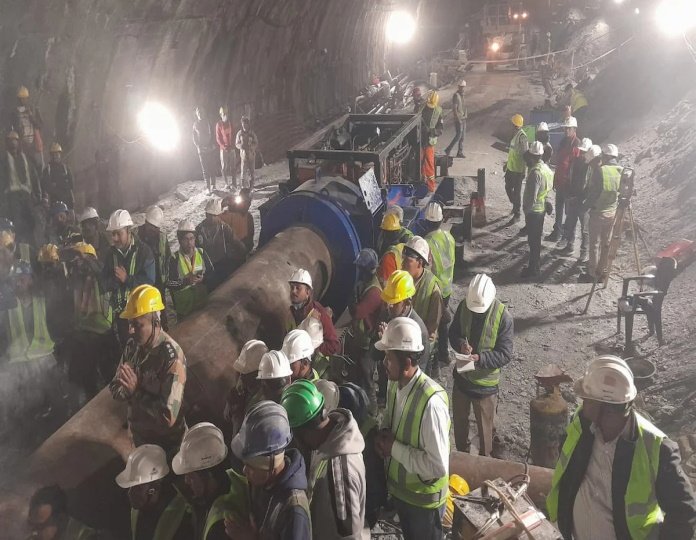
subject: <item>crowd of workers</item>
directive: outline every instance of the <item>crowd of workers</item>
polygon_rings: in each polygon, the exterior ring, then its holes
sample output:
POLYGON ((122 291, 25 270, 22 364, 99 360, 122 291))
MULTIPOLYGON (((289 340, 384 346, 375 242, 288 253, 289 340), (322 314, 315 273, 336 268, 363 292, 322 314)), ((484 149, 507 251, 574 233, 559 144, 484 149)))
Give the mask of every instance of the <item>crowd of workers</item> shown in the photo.
MULTIPOLYGON (((46 189, 49 220, 28 222, 8 211, 0 222, 3 277, 0 283, 1 345, 8 362, 24 362, 53 353, 88 398, 106 384, 114 399, 127 403, 127 425, 134 447, 115 483, 129 492, 131 539, 368 539, 383 507, 396 511, 404 539, 441 539, 449 479, 450 430, 453 426, 456 450, 470 452, 469 417, 473 408, 480 456, 494 456, 494 425, 501 371, 513 359, 514 322, 489 275, 475 275, 452 318, 449 306, 454 276, 455 240, 444 226, 443 208, 437 201, 427 204, 416 235, 404 225, 403 209, 392 205, 384 212, 375 249, 363 249, 355 261, 358 278, 349 308, 350 323, 340 340, 330 311, 316 299, 311 274, 299 267, 288 276, 288 306, 282 346, 274 351, 257 338, 247 342, 230 368, 236 373, 222 412, 225 425, 187 424, 184 401, 187 378, 186 353, 168 333, 166 295, 169 290, 178 321, 205 306, 208 297, 245 259, 255 246, 249 187, 222 200, 211 196, 200 225, 181 220, 177 229, 179 250, 171 254, 161 207, 148 208, 143 226, 136 227, 127 209, 114 211, 105 226, 94 208, 85 208, 75 221, 71 183, 62 192, 46 189), (441 368, 451 367, 454 380, 451 398, 438 381, 441 368)), ((696 503, 674 443, 632 407, 636 392, 631 372, 620 358, 605 356, 593 361, 575 388, 584 405, 573 415, 546 507, 565 538, 689 538, 696 523, 696 503)), ((596 244, 607 216, 615 209, 620 171, 616 146, 600 148, 577 138, 575 117, 565 119, 566 137, 556 155, 556 208, 566 208, 554 233, 573 249, 576 221, 590 237, 590 277, 597 271, 596 244)), ((525 275, 537 275, 543 218, 555 177, 546 163, 552 153, 542 124, 530 144, 520 115, 514 115, 515 134, 506 165, 506 187, 517 219, 524 210, 531 257, 525 275)), ((39 488, 30 501, 29 526, 35 536, 46 540, 99 538, 101 534, 72 517, 65 492, 56 485, 39 488)), ((21 137, 7 137, 7 194, 20 183, 28 197, 43 201, 42 183, 32 183, 21 137)), ((213 131, 200 110, 194 134, 209 189, 216 187, 206 171, 213 131)), ((434 92, 421 111, 429 133, 424 150, 435 145, 444 121, 434 92)), ((461 102, 455 120, 461 124, 450 150, 462 140, 466 113, 461 102)), ((70 173, 55 151, 51 158, 55 175, 70 173)), ((227 143, 220 147, 222 169, 234 159, 227 143)), ((223 141, 230 141, 231 127, 218 126, 223 141)), ((425 179, 434 184, 434 163, 425 179)))

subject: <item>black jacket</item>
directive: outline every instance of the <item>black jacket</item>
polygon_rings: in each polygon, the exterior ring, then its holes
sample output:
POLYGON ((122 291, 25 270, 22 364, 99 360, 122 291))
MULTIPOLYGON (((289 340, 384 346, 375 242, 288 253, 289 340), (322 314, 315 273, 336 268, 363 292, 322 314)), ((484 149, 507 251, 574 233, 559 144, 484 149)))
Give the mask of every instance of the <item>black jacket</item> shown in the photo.
MULTIPOLYGON (((677 444, 669 439, 664 439, 660 449, 660 456, 655 489, 658 503, 664 515, 664 521, 661 526, 659 538, 665 540, 692 539, 696 524, 696 503, 691 485, 681 467, 681 458, 677 444)), ((558 518, 558 526, 565 540, 572 539, 573 521, 573 509, 576 497, 589 463, 594 443, 594 435, 590 429, 590 421, 580 416, 582 433, 559 485, 558 518)), ((633 414, 628 437, 621 437, 617 443, 613 462, 612 483, 612 502, 615 533, 618 540, 631 539, 625 515, 625 495, 629 480, 637 435, 637 426, 633 414)))

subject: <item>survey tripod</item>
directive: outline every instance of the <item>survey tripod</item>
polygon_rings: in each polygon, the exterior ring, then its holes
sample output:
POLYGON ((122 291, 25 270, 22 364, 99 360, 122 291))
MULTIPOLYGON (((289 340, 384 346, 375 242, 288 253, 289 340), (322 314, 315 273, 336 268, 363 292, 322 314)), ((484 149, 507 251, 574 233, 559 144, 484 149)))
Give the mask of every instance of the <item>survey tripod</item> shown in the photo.
POLYGON ((627 215, 629 222, 634 255, 637 272, 641 274, 641 267, 637 244, 636 230, 634 220, 631 199, 635 192, 634 183, 634 170, 626 166, 622 171, 619 188, 617 208, 608 241, 601 246, 599 261, 595 270, 595 279, 583 313, 587 313, 599 281, 603 283, 603 288, 607 288, 610 272, 621 244, 627 215))

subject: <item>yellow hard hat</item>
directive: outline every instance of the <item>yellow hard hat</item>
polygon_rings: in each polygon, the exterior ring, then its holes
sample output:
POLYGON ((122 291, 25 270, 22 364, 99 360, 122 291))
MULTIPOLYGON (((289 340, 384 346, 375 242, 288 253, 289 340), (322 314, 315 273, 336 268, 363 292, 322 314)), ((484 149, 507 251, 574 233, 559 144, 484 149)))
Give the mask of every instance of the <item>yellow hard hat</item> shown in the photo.
POLYGON ((443 517, 443 522, 450 526, 452 525, 454 509, 454 496, 462 496, 466 495, 471 491, 468 484, 460 475, 452 474, 449 479, 449 489, 447 495, 445 515, 443 517))
POLYGON ((54 244, 44 244, 40 249, 37 258, 38 262, 43 263, 48 263, 59 262, 58 247, 54 244))
POLYGON ((161 295, 158 289, 150 285, 140 285, 131 291, 124 311, 120 314, 120 318, 125 319, 135 319, 150 313, 160 312, 166 308, 163 304, 161 295))
POLYGON ((71 246, 74 250, 79 252, 83 255, 91 255, 97 257, 96 251, 92 244, 87 243, 83 242, 77 242, 71 246))
POLYGON ((512 116, 511 121, 516 127, 521 128, 524 124, 524 120, 521 114, 516 114, 512 116))
POLYGON ((385 213, 381 225, 381 229, 387 231, 399 231, 401 228, 401 224, 398 215, 391 213, 385 213))
POLYGON ((17 97, 20 98, 28 98, 29 96, 29 92, 28 88, 24 86, 20 86, 17 91, 17 97))
POLYGON ((413 297, 416 292, 414 282, 412 276, 407 272, 403 270, 397 270, 391 274, 387 281, 381 294, 382 300, 388 304, 393 305, 413 297))
POLYGON ((58 153, 63 151, 63 150, 60 144, 56 142, 54 142, 51 146, 49 152, 52 153, 58 153))
POLYGON ((434 108, 438 106, 439 102, 439 96, 438 92, 434 91, 431 91, 428 98, 427 105, 430 108, 434 108))

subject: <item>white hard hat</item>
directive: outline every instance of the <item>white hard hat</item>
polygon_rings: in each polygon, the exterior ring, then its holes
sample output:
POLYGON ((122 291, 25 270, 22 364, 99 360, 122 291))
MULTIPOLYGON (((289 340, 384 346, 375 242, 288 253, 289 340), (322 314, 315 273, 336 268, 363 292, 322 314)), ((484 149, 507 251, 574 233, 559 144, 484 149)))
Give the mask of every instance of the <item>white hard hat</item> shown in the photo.
POLYGON ((331 381, 320 379, 314 382, 315 385, 324 398, 324 408, 326 412, 330 412, 338 407, 340 396, 340 392, 337 384, 331 381))
POLYGON ((496 288, 491 278, 484 273, 475 276, 471 281, 467 292, 466 303, 466 307, 471 311, 475 313, 484 313, 489 309, 495 298, 496 294, 496 288))
POLYGON ((425 213, 425 220, 432 222, 441 222, 443 219, 443 211, 442 207, 439 203, 435 202, 431 202, 426 206, 425 213))
POLYGON ((169 470, 165 451, 161 447, 151 444, 145 444, 138 447, 130 453, 123 471, 116 476, 116 483, 122 488, 128 488, 135 486, 149 483, 167 477, 169 470))
POLYGON ((92 207, 86 207, 81 214, 78 221, 82 222, 89 219, 94 219, 94 218, 98 219, 99 217, 98 213, 96 209, 92 207))
POLYGON ((261 359, 264 354, 268 352, 268 348, 264 342, 259 340, 249 340, 243 347, 238 357, 233 364, 233 368, 239 373, 244 375, 256 372, 259 370, 261 359))
POLYGON ((221 199, 217 198, 212 198, 207 202, 205 209, 205 213, 213 215, 219 215, 223 212, 221 199))
POLYGON ((467 85, 466 80, 462 80, 460 81, 458 86, 461 87, 466 87, 467 85))
POLYGON ((406 317, 396 317, 389 322, 380 341, 375 343, 376 350, 385 351, 394 350, 408 352, 420 352, 424 350, 423 341, 420 326, 413 319, 406 317))
POLYGON ((602 153, 607 156, 617 158, 619 154, 618 148, 616 145, 612 144, 606 144, 602 149, 602 153))
POLYGON ((584 399, 589 399, 611 404, 624 404, 633 401, 637 394, 632 372, 624 360, 616 356, 606 355, 593 360, 587 368, 583 377, 577 380, 574 385, 574 389, 577 396, 584 399))
POLYGON ((577 125, 577 120, 574 116, 569 116, 565 121, 563 125, 564 128, 577 128, 578 124, 577 125))
POLYGON ((578 150, 585 152, 586 152, 591 148, 593 144, 590 138, 583 138, 581 142, 578 146, 578 150))
POLYGON ((602 150, 601 152, 601 147, 598 145, 592 145, 585 155, 585 159, 588 163, 594 159, 600 156, 601 156, 602 150))
POLYGON ((414 236, 407 242, 406 247, 416 252, 419 256, 423 258, 427 265, 429 261, 430 252, 430 248, 426 240, 420 236, 414 236))
POLYGON ((173 457, 172 468, 175 474, 180 475, 211 468, 223 462, 227 455, 227 450, 221 430, 211 423, 207 422, 200 422, 186 432, 181 443, 179 452, 173 457))
POLYGON ((547 123, 545 122, 541 122, 537 127, 537 132, 547 132, 549 131, 549 127, 547 123))
POLYGON ((529 144, 529 153, 534 156, 543 156, 544 150, 544 145, 539 141, 535 141, 529 144))
POLYGON ((385 216, 388 214, 395 214, 398 218, 400 223, 404 222, 403 221, 404 216, 404 212, 402 207, 396 204, 389 204, 385 212, 385 216))
POLYGON ((323 344, 323 325, 320 319, 313 316, 308 316, 298 325, 298 329, 306 331, 310 337, 315 350, 323 344))
POLYGON ((284 339, 281 351, 285 354, 290 364, 305 358, 311 358, 314 352, 315 348, 313 345, 311 337, 307 331, 300 329, 294 329, 289 332, 284 339))
POLYGON ((270 350, 262 356, 259 366, 257 379, 261 380, 268 379, 277 379, 291 376, 292 373, 288 359, 285 354, 281 351, 270 350))
POLYGON ((179 232, 195 232, 196 227, 195 226, 192 221, 188 220, 183 220, 179 222, 177 230, 179 232))
POLYGON ((120 230, 128 227, 132 227, 134 224, 131 217, 129 211, 122 209, 118 209, 113 212, 110 217, 106 230, 110 232, 120 230))
POLYGON ((288 281, 290 283, 298 283, 306 285, 311 289, 313 288, 311 276, 307 270, 301 268, 296 270, 295 270, 288 281))
POLYGON ((158 228, 160 228, 162 225, 164 217, 164 213, 160 207, 156 205, 153 205, 147 208, 145 216, 145 221, 158 228))

